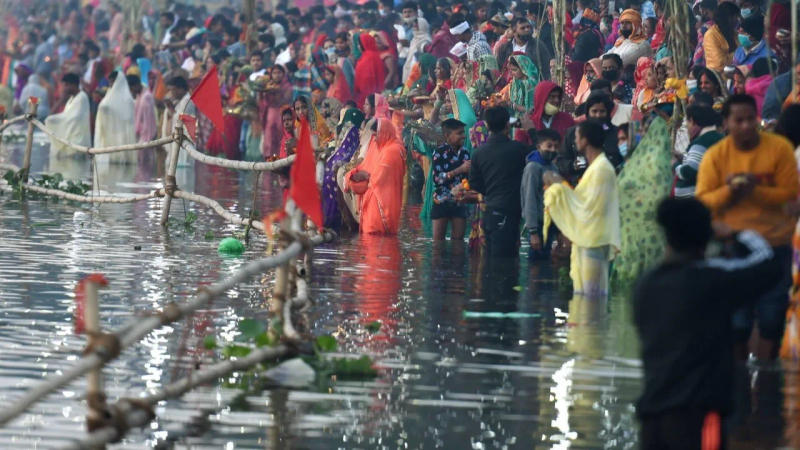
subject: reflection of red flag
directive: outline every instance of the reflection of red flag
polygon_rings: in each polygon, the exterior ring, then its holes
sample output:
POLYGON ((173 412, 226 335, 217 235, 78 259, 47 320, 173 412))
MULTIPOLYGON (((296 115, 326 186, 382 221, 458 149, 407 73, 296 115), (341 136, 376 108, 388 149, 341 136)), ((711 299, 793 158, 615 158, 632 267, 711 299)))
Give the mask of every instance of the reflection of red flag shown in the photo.
POLYGON ((213 66, 200 83, 192 94, 191 99, 194 103, 198 111, 202 112, 213 124, 220 132, 224 132, 224 124, 222 104, 219 81, 216 66, 213 66))
POLYGON ((187 132, 192 141, 196 143, 196 125, 197 123, 195 117, 187 114, 180 114, 180 120, 182 121, 187 132))
POLYGON ((301 124, 299 136, 296 148, 296 158, 291 168, 290 175, 291 181, 289 191, 289 197, 293 199, 298 207, 311 219, 318 229, 323 228, 320 194, 316 179, 316 168, 311 139, 311 131, 308 121, 301 117, 301 124))
POLYGON ((77 334, 81 334, 85 332, 85 305, 86 299, 85 295, 86 285, 89 281, 104 286, 108 286, 108 281, 102 274, 94 273, 85 277, 79 281, 75 289, 75 300, 74 321, 74 332, 77 334))

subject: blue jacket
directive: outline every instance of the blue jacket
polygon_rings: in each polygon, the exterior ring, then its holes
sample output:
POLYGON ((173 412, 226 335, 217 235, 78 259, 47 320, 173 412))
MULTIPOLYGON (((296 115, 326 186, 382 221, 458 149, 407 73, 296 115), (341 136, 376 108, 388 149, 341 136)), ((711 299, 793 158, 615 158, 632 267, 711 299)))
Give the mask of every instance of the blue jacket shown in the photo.
POLYGON ((755 62, 757 60, 761 58, 768 58, 774 56, 773 52, 769 48, 763 38, 756 47, 749 53, 742 47, 737 48, 734 53, 734 65, 743 65, 752 66, 755 62))

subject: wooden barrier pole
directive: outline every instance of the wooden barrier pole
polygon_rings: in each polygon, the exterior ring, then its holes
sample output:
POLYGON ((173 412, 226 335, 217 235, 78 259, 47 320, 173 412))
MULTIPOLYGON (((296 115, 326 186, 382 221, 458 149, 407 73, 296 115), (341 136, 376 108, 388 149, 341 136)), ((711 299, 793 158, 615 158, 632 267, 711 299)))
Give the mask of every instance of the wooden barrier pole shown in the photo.
MULTIPOLYGON (((102 369, 99 367, 90 371, 87 375, 87 400, 89 404, 87 415, 87 426, 91 431, 94 427, 94 424, 102 422, 105 408, 105 397, 103 389, 103 384, 102 369)), ((100 323, 98 292, 101 285, 88 279, 86 283, 84 312, 85 322, 85 331, 90 341, 101 332, 100 323)))
MULTIPOLYGON (((34 126, 32 120, 28 120, 28 125, 26 139, 26 144, 21 174, 21 183, 27 183, 30 170, 32 148, 33 144, 33 140, 34 126)), ((38 106, 38 102, 29 101, 29 115, 32 119, 36 117, 38 106)))
POLYGON ((175 174, 177 169, 178 157, 184 138, 182 125, 179 123, 175 129, 176 137, 175 142, 172 143, 168 161, 165 172, 164 183, 165 193, 164 202, 162 208, 162 214, 161 225, 166 226, 168 222, 172 198, 174 192, 177 188, 175 174))

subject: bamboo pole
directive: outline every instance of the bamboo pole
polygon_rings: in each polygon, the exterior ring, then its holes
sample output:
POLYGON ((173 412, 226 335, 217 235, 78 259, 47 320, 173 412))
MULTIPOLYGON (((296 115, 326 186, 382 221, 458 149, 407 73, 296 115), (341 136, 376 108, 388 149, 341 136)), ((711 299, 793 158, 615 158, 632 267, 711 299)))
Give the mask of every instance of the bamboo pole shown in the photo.
MULTIPOLYGON (((105 408, 105 398, 103 386, 102 366, 92 369, 87 375, 87 396, 89 407, 87 414, 87 427, 90 431, 93 430, 93 425, 102 421, 105 408)), ((85 313, 85 329, 90 341, 101 333, 98 294, 100 284, 90 279, 86 281, 84 315, 85 313)))
POLYGON ((36 115, 38 107, 38 102, 30 101, 29 99, 29 115, 31 118, 28 123, 26 139, 26 144, 22 168, 21 180, 23 183, 27 182, 30 170, 32 148, 33 144, 33 140, 34 126, 32 120, 36 115))
MULTIPOLYGON (((169 315, 153 315, 135 318, 112 333, 119 338, 120 349, 124 349, 139 341, 156 329, 179 320, 186 315, 206 306, 211 299, 224 293, 239 284, 271 268, 287 264, 299 256, 304 249, 300 242, 293 242, 283 251, 273 256, 250 262, 232 276, 207 287, 185 303, 176 305, 174 312, 169 315)), ((93 350, 81 358, 72 366, 32 387, 4 409, 0 409, 0 427, 25 411, 38 400, 84 375, 93 369, 102 366, 105 360, 99 351, 93 350)), ((315 245, 333 239, 334 234, 326 233, 310 237, 311 244, 315 245)))
POLYGON ((177 188, 175 176, 178 162, 178 156, 184 139, 182 126, 179 123, 174 130, 176 134, 176 140, 172 144, 164 180, 165 197, 162 209, 162 216, 161 223, 162 227, 166 226, 169 218, 171 203, 174 193, 177 188))
POLYGON ((564 31, 566 12, 566 5, 565 0, 554 0, 553 5, 553 41, 555 49, 555 59, 556 61, 554 73, 551 73, 551 77, 558 85, 563 86, 565 79, 565 46, 564 31))

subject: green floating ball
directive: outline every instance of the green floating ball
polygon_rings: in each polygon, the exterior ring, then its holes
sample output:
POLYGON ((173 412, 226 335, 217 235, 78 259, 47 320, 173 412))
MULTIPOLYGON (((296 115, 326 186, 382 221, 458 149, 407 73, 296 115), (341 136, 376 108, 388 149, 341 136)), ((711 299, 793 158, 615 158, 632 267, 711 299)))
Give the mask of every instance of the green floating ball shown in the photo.
POLYGON ((237 239, 232 237, 227 237, 222 240, 219 244, 218 248, 218 252, 227 255, 241 255, 245 251, 245 247, 243 243, 237 239))

